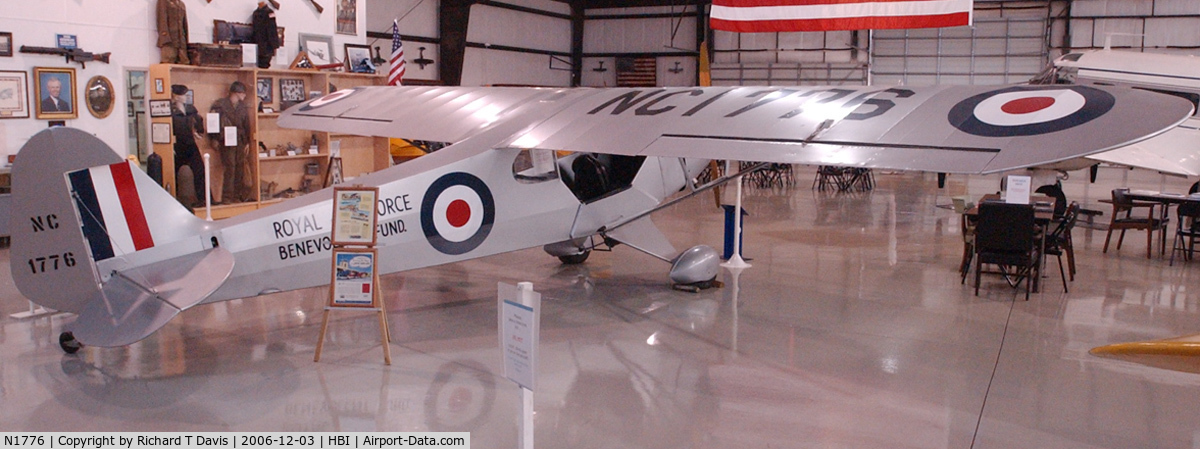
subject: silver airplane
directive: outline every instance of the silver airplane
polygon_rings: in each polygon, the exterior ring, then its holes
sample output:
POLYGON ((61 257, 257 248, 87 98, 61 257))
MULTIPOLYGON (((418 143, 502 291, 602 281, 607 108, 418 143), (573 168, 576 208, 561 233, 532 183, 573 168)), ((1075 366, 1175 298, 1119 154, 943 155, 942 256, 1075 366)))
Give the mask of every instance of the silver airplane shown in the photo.
MULTIPOLYGON (((377 227, 380 273, 398 272, 539 246, 568 262, 580 262, 596 246, 617 241, 672 263, 671 276, 676 283, 704 282, 717 275, 717 253, 703 245, 677 253, 648 218, 681 190, 695 196, 713 184, 698 186, 693 181, 709 158, 957 173, 992 173, 1067 160, 1127 145, 1171 129, 1193 114, 1193 105, 1179 98, 1131 89, 1076 86, 943 86, 939 87, 728 87, 639 89, 428 87, 367 87, 338 91, 286 110, 279 120, 281 126, 359 135, 396 137, 450 143, 447 147, 410 162, 355 179, 355 183, 379 188, 377 227)), ((196 218, 146 175, 87 132, 55 127, 33 136, 20 151, 13 166, 12 276, 21 293, 42 306, 79 315, 64 328, 83 344, 120 347, 147 337, 181 311, 200 304, 330 283, 331 188, 225 220, 210 222, 196 218)))
MULTIPOLYGON (((1164 93, 1186 99, 1194 104, 1200 103, 1200 62, 1200 58, 1192 56, 1148 53, 1105 49, 1100 50, 1070 53, 1057 58, 1046 73, 1041 76, 1039 82, 1093 86, 1122 86, 1164 93)), ((1200 117, 1194 115, 1178 127, 1153 138, 1120 148, 1087 156, 1081 165, 1092 166, 1100 162, 1147 169, 1180 176, 1200 176, 1200 117)))

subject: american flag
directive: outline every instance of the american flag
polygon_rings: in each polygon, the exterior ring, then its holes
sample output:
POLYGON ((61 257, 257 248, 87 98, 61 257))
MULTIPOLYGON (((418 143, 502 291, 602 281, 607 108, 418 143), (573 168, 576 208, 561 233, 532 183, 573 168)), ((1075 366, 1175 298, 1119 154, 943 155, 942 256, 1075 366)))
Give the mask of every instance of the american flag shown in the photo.
POLYGON ((738 32, 775 32, 921 28, 965 26, 972 23, 973 5, 972 0, 713 0, 710 16, 711 29, 738 32))
POLYGON ((402 79, 405 74, 405 62, 403 49, 398 28, 398 22, 394 20, 392 31, 392 52, 390 60, 390 67, 387 85, 398 86, 402 85, 402 79))

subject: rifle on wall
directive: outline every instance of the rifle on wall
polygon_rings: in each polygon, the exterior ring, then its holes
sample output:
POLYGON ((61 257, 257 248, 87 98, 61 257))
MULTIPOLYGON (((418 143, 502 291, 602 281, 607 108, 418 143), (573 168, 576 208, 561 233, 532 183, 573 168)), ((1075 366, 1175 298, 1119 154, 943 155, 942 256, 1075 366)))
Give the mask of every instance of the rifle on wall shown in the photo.
POLYGON ((319 13, 323 13, 323 7, 314 0, 309 0, 309 1, 317 11, 319 13))
MULTIPOLYGON (((276 0, 267 0, 265 1, 269 2, 273 9, 278 10, 280 9, 280 5, 278 1, 276 0)), ((207 0, 207 3, 211 3, 213 1, 211 0, 207 0)), ((320 8, 319 11, 320 13, 320 8)))
POLYGON ((109 64, 110 52, 100 53, 93 53, 84 51, 80 49, 69 49, 46 47, 38 47, 21 45, 20 52, 24 53, 41 54, 48 54, 64 56, 68 63, 73 62, 80 63, 82 68, 86 68, 86 62, 99 61, 109 64))

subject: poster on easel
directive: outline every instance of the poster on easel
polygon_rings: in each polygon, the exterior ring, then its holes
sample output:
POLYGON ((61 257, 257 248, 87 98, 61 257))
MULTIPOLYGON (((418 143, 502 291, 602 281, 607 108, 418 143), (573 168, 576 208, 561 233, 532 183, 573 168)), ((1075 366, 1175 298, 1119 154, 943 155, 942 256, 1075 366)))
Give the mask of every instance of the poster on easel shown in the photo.
POLYGON ((352 245, 373 246, 376 242, 376 200, 378 196, 378 187, 335 187, 334 192, 335 207, 332 240, 332 245, 352 245))
POLYGON ((375 286, 376 272, 376 251, 372 249, 360 249, 334 248, 333 253, 333 277, 331 285, 330 307, 357 307, 378 308, 375 286))

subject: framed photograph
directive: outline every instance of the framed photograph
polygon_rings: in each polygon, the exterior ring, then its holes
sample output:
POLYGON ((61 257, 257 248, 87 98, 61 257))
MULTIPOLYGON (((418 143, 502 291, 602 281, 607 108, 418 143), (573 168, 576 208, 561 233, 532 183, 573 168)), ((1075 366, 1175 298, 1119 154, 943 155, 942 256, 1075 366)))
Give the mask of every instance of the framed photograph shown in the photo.
POLYGON ((155 122, 151 124, 151 135, 152 143, 159 144, 167 144, 171 143, 172 132, 171 128, 172 124, 168 122, 155 122))
POLYGON ((0 57, 13 57, 13 41, 11 32, 0 32, 0 57))
POLYGON ((332 255, 333 262, 330 303, 330 307, 358 307, 377 308, 376 294, 374 282, 376 271, 376 249, 364 249, 334 248, 332 255))
POLYGON ((114 107, 115 99, 115 93, 111 82, 106 77, 98 75, 92 77, 85 86, 84 98, 85 96, 88 111, 96 118, 105 118, 111 113, 114 107))
POLYGON ((150 117, 169 117, 172 115, 171 106, 171 100, 149 100, 150 117))
POLYGON ((346 70, 350 72, 359 73, 368 73, 372 74, 376 73, 376 68, 371 61, 372 57, 369 46, 365 45, 344 43, 345 53, 346 70))
POLYGON ((305 84, 303 79, 290 79, 282 78, 279 80, 280 96, 280 106, 281 110, 285 110, 295 104, 306 101, 306 93, 305 84))
POLYGON ((305 51, 312 64, 316 66, 326 65, 336 62, 332 52, 333 45, 331 36, 323 35, 300 33, 298 39, 300 43, 300 51, 305 51))
POLYGON ((357 35, 357 0, 337 0, 336 29, 337 34, 357 35))
POLYGON ((28 118, 29 116, 27 72, 21 71, 0 71, 0 118, 28 118))
POLYGON ((63 68, 35 67, 33 72, 35 80, 36 118, 53 120, 58 119, 73 119, 78 117, 78 111, 76 106, 75 73, 75 68, 63 68))
POLYGON ((164 93, 164 80, 161 78, 155 78, 154 81, 155 89, 155 93, 164 93))
POLYGON ((378 196, 378 188, 370 187, 334 187, 334 215, 332 235, 332 245, 356 245, 373 246, 376 242, 376 200, 378 196))
POLYGON ((256 94, 262 104, 271 104, 273 101, 273 78, 259 78, 256 82, 256 94))

